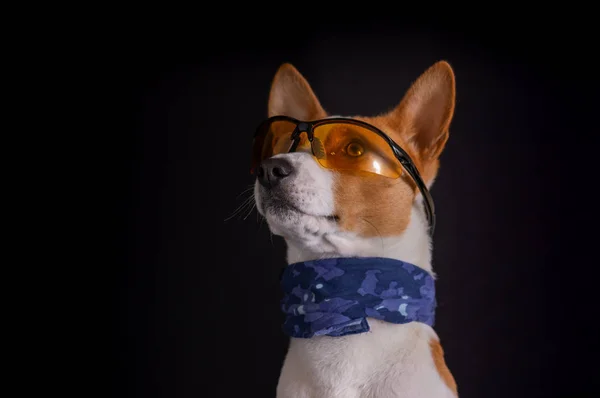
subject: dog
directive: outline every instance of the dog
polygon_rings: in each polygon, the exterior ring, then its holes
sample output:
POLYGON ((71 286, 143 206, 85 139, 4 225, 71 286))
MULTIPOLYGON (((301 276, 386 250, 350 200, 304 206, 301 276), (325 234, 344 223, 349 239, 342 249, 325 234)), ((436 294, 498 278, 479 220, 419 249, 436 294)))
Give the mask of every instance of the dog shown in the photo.
MULTIPOLYGON (((424 204, 424 196, 408 173, 399 178, 389 178, 371 173, 355 173, 323 167, 315 153, 315 144, 312 140, 313 150, 301 146, 291 152, 286 148, 262 159, 254 187, 255 201, 259 214, 265 218, 271 232, 284 238, 287 248, 287 263, 292 264, 326 258, 360 258, 373 257, 399 260, 413 264, 436 278, 431 266, 432 243, 424 204)), ((392 323, 368 317, 369 332, 337 336, 320 335, 309 338, 291 338, 276 388, 277 398, 326 397, 330 398, 387 397, 458 397, 457 385, 446 363, 438 335, 430 325, 420 322, 392 323)), ((378 116, 354 116, 349 119, 365 123, 383 132, 408 154, 426 187, 431 188, 440 166, 439 158, 447 142, 455 105, 455 77, 452 67, 446 61, 439 61, 427 69, 409 88, 396 106, 378 116)), ((302 121, 328 120, 332 117, 324 109, 307 80, 293 65, 286 63, 280 66, 272 80, 268 102, 268 117, 280 115, 302 121)))

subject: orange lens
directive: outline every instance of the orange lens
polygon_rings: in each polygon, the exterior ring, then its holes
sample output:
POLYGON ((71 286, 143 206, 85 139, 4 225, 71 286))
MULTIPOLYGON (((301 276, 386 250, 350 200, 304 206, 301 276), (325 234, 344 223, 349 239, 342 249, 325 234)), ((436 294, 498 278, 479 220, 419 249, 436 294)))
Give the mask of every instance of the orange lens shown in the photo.
POLYGON ((292 144, 291 136, 296 127, 296 124, 290 121, 284 120, 279 120, 277 121, 273 121, 260 127, 261 131, 258 132, 255 138, 254 143, 252 165, 253 170, 264 160, 280 153, 287 153, 289 150, 292 144))
POLYGON ((312 146, 313 153, 323 167, 330 169, 361 173, 365 172, 398 179, 402 174, 402 168, 386 140, 370 129, 350 123, 333 122, 316 126, 313 131, 314 135, 312 146))

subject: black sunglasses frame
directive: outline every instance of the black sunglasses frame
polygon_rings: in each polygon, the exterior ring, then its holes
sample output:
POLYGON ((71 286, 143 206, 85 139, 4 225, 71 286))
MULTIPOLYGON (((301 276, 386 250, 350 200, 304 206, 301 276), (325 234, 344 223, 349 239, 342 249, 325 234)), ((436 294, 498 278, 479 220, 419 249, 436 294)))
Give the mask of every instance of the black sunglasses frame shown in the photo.
MULTIPOLYGON (((386 141, 391 148, 396 158, 411 177, 424 198, 425 210, 426 215, 429 225, 429 232, 432 237, 435 229, 436 219, 433 199, 417 168, 408 153, 403 149, 386 134, 376 127, 365 122, 349 118, 335 117, 310 121, 303 121, 283 115, 277 115, 269 118, 262 122, 257 129, 254 135, 253 142, 253 148, 256 143, 257 138, 268 131, 268 127, 274 122, 279 121, 287 121, 296 125, 291 137, 292 143, 288 153, 295 152, 300 142, 300 137, 303 132, 307 134, 309 141, 312 143, 314 136, 314 128, 322 125, 339 123, 350 124, 358 126, 374 132, 386 141)), ((315 156, 313 148, 311 144, 311 150, 315 156)))

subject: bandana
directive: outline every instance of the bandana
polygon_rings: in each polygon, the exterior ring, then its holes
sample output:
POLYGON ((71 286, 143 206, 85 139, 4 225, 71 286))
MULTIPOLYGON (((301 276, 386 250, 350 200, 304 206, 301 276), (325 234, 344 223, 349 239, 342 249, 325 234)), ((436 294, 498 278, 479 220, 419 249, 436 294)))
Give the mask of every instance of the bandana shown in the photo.
POLYGON ((281 278, 281 285, 284 295, 280 306, 287 317, 282 328, 289 337, 308 338, 321 335, 338 336, 368 332, 370 328, 366 318, 369 317, 397 324, 402 324, 417 321, 433 326, 434 322, 436 302, 434 280, 428 272, 412 264, 393 259, 377 257, 361 258, 335 258, 295 263, 286 267, 281 278))

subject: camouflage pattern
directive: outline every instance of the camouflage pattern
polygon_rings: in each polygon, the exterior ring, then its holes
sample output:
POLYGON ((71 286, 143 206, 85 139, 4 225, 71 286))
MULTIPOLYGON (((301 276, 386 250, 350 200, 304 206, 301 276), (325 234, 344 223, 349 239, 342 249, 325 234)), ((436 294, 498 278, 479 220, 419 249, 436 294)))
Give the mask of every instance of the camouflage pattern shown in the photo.
POLYGON ((434 280, 428 272, 412 264, 397 260, 377 257, 368 258, 336 258, 302 262, 289 265, 284 271, 281 278, 281 284, 284 294, 281 307, 286 316, 283 329, 288 336, 302 338, 324 335, 337 336, 366 332, 370 330, 367 317, 398 324, 413 322, 422 322, 432 326, 434 322, 436 302, 434 280))

